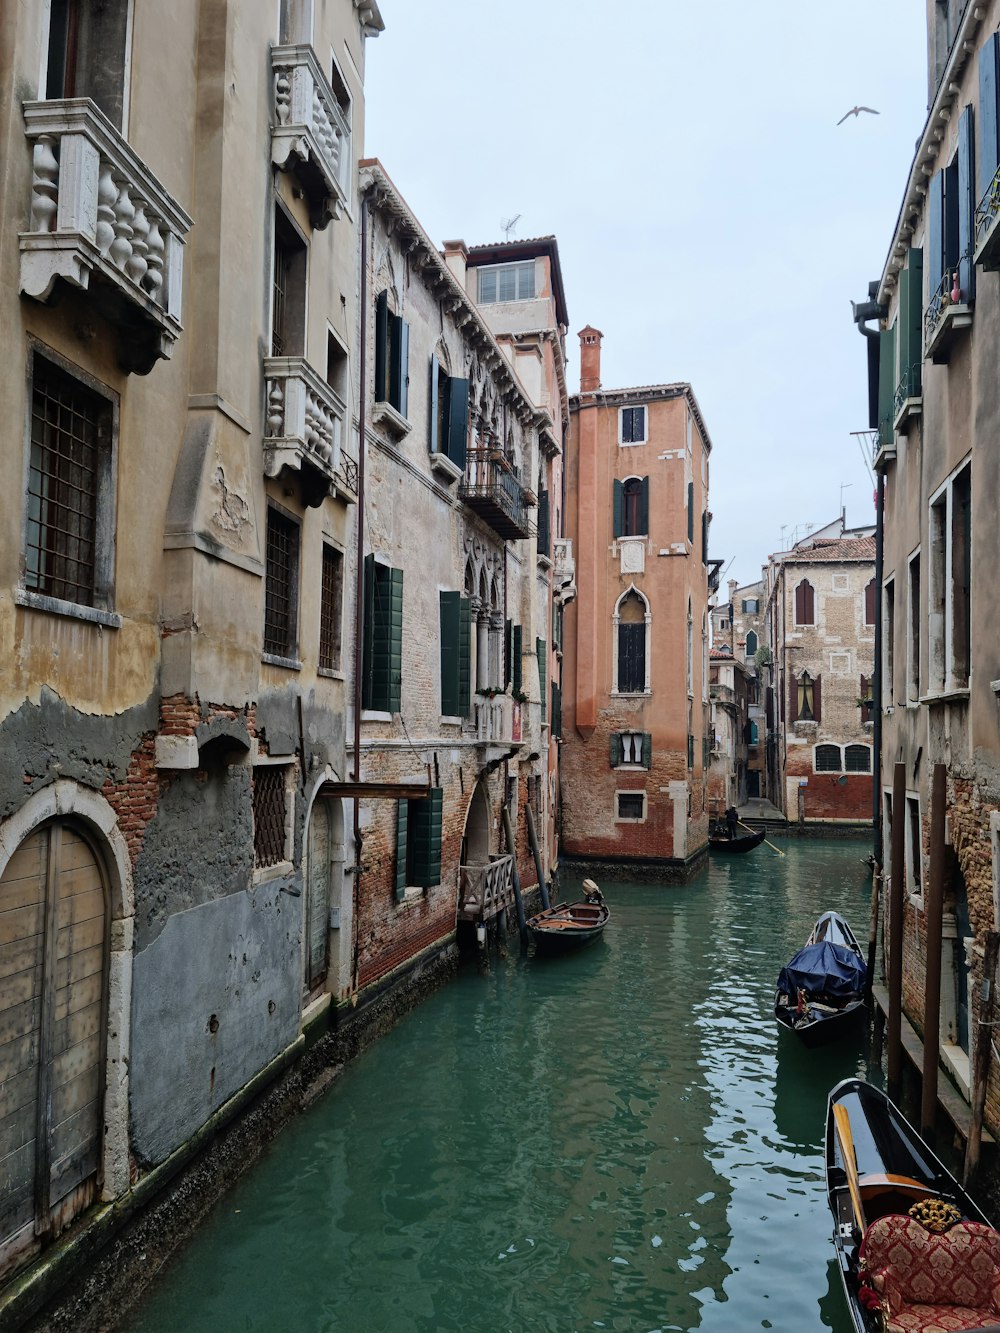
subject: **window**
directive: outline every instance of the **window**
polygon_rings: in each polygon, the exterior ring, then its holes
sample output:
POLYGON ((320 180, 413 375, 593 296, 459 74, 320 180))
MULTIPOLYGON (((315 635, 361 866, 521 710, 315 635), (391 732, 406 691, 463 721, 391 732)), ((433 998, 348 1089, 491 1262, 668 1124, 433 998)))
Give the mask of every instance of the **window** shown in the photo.
POLYGON ((384 290, 376 297, 375 360, 375 401, 387 403, 405 419, 408 409, 408 359, 409 327, 406 321, 389 309, 388 292, 384 290))
POLYGON ((547 669, 547 645, 544 639, 536 638, 536 654, 539 678, 540 719, 543 725, 547 720, 547 696, 548 692, 547 669))
POLYGON ((619 413, 620 443, 644 443, 646 438, 646 410, 645 406, 621 408, 619 413))
POLYGON ((400 712, 401 700, 403 583, 403 571, 378 562, 372 553, 364 561, 364 610, 363 635, 362 708, 392 713, 400 712))
POLYGON ((749 598, 742 601, 742 610, 743 614, 757 614, 759 610, 759 602, 757 598, 749 598))
POLYGON ((819 722, 821 717, 820 702, 820 677, 813 677, 807 670, 798 677, 790 676, 789 704, 791 721, 796 722, 819 722))
POLYGON ((815 747, 814 766, 816 772, 832 772, 839 773, 842 767, 840 746, 832 744, 822 744, 815 747))
POLYGON ((920 627, 922 608, 920 570, 920 558, 919 553, 912 557, 908 564, 907 635, 907 700, 914 703, 919 699, 920 627))
POLYGON ((614 521, 614 537, 621 537, 648 535, 649 493, 648 477, 631 477, 623 481, 615 480, 613 489, 614 521))
POLYGON ((972 108, 968 105, 962 113, 958 128, 958 146, 950 163, 932 176, 928 184, 927 217, 928 313, 932 320, 940 316, 950 303, 944 298, 958 281, 960 303, 971 303, 975 298, 975 269, 973 263, 973 237, 975 212, 972 108))
POLYGON ((51 0, 45 87, 45 98, 49 100, 90 97, 119 131, 124 131, 125 113, 128 16, 128 0, 107 0, 99 5, 84 0, 51 0))
POLYGON ((693 482, 688 482, 687 487, 687 538, 688 542, 693 543, 694 539, 694 487, 693 482))
POLYGON ((922 840, 919 801, 917 797, 906 795, 906 806, 905 868, 907 889, 911 893, 919 896, 922 892, 922 840))
POLYGON ((639 792, 617 792, 616 797, 616 817, 619 822, 642 822, 645 818, 645 793, 639 792))
POLYGON ((891 706, 894 698, 894 580, 890 579, 884 585, 882 602, 883 624, 883 664, 882 687, 883 697, 882 702, 884 706, 891 706))
POLYGON ((270 503, 267 514, 265 583, 264 654, 287 660, 296 658, 297 646, 298 571, 299 559, 299 525, 294 519, 270 503))
POLYGON ((618 693, 633 693, 645 691, 647 679, 646 662, 646 607, 642 598, 633 590, 621 600, 618 610, 617 678, 616 687, 618 693))
POLYGON ((480 303, 490 303, 532 299, 535 295, 535 260, 478 268, 478 299, 480 303))
POLYGON ((271 355, 275 357, 303 356, 304 350, 307 246, 285 209, 276 203, 274 211, 274 246, 272 280, 271 355))
POLYGON ((803 579, 794 589, 794 624, 802 626, 815 624, 815 603, 814 590, 811 584, 807 579, 803 579))
POLYGON ((864 595, 864 622, 866 626, 874 626, 876 622, 876 587, 874 578, 868 582, 865 588, 864 595))
POLYGON ((397 802, 397 829, 395 875, 395 896, 397 902, 405 899, 407 887, 428 888, 441 883, 443 788, 432 788, 428 797, 421 799, 402 799, 397 802))
POLYGON ((115 408, 111 400, 36 352, 32 360, 32 381, 29 464, 26 511, 24 587, 29 592, 84 606, 111 609, 114 563, 114 448, 115 408))
POLYGON ((515 697, 522 691, 522 627, 507 619, 505 626, 505 668, 504 681, 505 687, 510 686, 515 697))
POLYGON ((319 657, 318 666, 323 670, 339 671, 341 666, 342 609, 343 599, 343 557, 339 551, 324 543, 322 553, 319 657))
POLYGON ((441 714, 451 717, 468 717, 471 711, 471 600, 457 592, 443 591, 439 593, 440 611, 441 714))
POLYGON ((537 555, 542 556, 548 556, 550 552, 549 494, 547 490, 540 488, 538 496, 537 523, 537 555))
POLYGON ((869 747, 861 744, 852 744, 845 747, 844 756, 844 766, 846 772, 863 773, 871 773, 871 751, 869 747))
POLYGON ((745 651, 746 660, 750 661, 754 659, 758 648, 758 637, 755 631, 751 630, 746 634, 745 651))
POLYGON ((554 681, 551 686, 551 711, 550 734, 553 739, 561 739, 562 731, 561 688, 554 681))
POLYGON ((469 383, 467 379, 449 376, 436 357, 432 354, 430 368, 430 398, 429 449, 432 456, 444 456, 452 463, 459 474, 464 473, 466 464, 469 406, 469 383))
POLYGON ((873 722, 874 718, 875 702, 872 696, 873 688, 873 680, 862 673, 860 680, 861 720, 862 724, 873 722))
POLYGON ((610 741, 610 761, 613 768, 629 765, 634 765, 649 769, 651 765, 651 746, 652 738, 650 733, 636 732, 621 732, 612 734, 610 741))
POLYGON ((276 865, 291 859, 289 843, 291 828, 287 775, 291 766, 285 763, 264 763, 253 766, 252 808, 254 828, 254 862, 256 868, 261 869, 276 865))
POLYGON ((337 393, 340 398, 346 400, 349 395, 350 374, 349 357, 347 350, 333 330, 327 329, 327 355, 326 378, 327 384, 337 393))
POLYGON ((971 464, 965 464, 944 486, 931 502, 929 519, 928 658, 928 684, 932 692, 968 688, 970 668, 971 494, 971 464))
POLYGON ((750 746, 756 746, 759 742, 759 734, 758 723, 753 720, 749 720, 747 726, 746 743, 750 746))

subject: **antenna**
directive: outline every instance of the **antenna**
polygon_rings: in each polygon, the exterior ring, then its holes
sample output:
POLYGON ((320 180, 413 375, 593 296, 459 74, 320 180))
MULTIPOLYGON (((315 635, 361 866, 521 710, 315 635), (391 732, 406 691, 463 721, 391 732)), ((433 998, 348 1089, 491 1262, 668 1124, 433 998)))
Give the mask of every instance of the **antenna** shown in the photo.
POLYGON ((840 483, 840 514, 842 526, 845 520, 845 514, 843 494, 844 490, 852 487, 853 483, 840 483))
POLYGON ((511 233, 522 214, 518 214, 513 217, 505 220, 501 219, 501 228, 505 234, 505 239, 509 241, 511 237, 511 233))

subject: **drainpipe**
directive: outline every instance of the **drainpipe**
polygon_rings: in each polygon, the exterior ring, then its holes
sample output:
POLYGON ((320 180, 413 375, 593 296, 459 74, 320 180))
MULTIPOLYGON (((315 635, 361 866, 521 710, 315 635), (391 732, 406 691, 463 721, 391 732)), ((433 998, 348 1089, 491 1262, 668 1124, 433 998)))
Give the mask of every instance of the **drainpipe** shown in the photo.
MULTIPOLYGON (((360 781, 364 593, 364 534, 365 488, 367 363, 368 266, 368 235, 369 207, 368 196, 361 201, 360 291, 359 406, 358 487, 357 518, 355 647, 354 656, 354 721, 353 754, 354 782, 360 781)), ((353 802, 353 830, 355 855, 352 917, 353 993, 357 993, 358 977, 358 918, 362 854, 362 837, 360 825, 360 799, 355 795, 353 802)))

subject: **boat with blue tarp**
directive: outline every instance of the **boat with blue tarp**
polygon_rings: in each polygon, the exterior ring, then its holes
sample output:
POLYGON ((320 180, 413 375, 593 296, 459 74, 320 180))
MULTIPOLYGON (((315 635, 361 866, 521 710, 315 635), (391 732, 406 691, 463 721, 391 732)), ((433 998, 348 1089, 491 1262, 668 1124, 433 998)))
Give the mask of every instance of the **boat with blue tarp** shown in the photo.
POLYGON ((780 971, 775 995, 774 1014, 779 1025, 793 1032, 808 1046, 823 1044, 846 1034, 864 1013, 867 965, 859 944, 846 920, 837 912, 827 911, 819 917, 806 943, 780 971))

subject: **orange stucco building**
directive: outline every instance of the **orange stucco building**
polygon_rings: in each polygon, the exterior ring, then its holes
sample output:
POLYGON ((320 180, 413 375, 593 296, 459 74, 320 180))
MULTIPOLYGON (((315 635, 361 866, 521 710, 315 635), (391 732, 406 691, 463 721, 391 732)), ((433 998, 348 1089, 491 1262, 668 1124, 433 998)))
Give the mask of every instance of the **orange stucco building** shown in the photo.
POLYGON ((578 597, 566 612, 562 772, 564 853, 570 860, 681 879, 705 850, 708 828, 706 797, 708 713, 707 628, 710 439, 690 384, 674 383, 609 391, 600 383, 601 332, 589 326, 581 331, 581 389, 570 401, 570 429, 566 463, 566 532, 573 540, 578 597))

